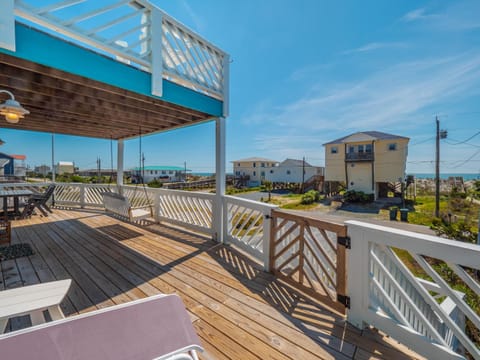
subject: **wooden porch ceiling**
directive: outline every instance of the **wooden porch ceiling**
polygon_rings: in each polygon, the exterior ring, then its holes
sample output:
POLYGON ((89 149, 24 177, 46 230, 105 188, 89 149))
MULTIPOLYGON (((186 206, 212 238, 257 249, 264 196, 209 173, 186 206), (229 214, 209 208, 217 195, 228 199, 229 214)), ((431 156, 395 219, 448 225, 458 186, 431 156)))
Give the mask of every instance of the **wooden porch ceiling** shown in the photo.
POLYGON ((0 127, 46 132, 50 132, 87 137, 103 138, 115 140, 163 131, 204 121, 210 119, 211 115, 123 89, 97 81, 8 55, 0 52, 0 89, 10 90, 23 107, 31 112, 16 124, 7 123, 4 119, 0 119, 0 127))

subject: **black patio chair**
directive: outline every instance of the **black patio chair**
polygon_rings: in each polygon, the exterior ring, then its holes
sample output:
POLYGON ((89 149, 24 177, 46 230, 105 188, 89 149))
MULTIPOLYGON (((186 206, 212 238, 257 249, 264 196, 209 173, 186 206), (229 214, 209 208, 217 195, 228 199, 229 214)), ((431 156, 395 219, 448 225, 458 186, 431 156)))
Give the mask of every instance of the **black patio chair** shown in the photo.
MULTIPOLYGON (((45 216, 47 217, 48 216, 48 212, 52 213, 52 211, 48 205, 47 203, 53 194, 53 193, 55 189, 55 184, 50 184, 44 193, 38 194, 33 194, 29 199, 24 209, 27 208, 28 204, 31 203, 30 206, 34 205, 33 206, 33 208, 36 208, 45 216)), ((30 211, 30 215, 32 214, 33 210, 33 209, 30 211)))

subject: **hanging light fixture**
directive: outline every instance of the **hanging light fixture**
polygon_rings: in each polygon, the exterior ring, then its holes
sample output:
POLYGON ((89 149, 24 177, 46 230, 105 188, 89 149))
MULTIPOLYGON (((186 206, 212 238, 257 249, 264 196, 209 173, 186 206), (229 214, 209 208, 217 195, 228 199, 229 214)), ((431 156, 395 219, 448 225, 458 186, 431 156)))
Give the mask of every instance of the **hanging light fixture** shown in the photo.
POLYGON ((9 91, 0 89, 0 93, 5 93, 9 95, 11 99, 7 99, 4 103, 0 103, 0 115, 5 116, 6 121, 10 123, 15 124, 19 122, 21 118, 25 115, 31 113, 22 107, 19 102, 16 101, 13 94, 9 91))

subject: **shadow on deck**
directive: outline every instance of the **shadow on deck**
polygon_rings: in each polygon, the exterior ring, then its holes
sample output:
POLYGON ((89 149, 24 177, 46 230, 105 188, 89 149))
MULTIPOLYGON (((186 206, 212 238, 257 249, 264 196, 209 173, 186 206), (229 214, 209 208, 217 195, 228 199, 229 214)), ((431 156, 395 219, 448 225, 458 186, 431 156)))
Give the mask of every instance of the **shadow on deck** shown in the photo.
MULTIPOLYGON (((56 209, 48 218, 34 216, 30 219, 14 222, 13 243, 28 242, 36 253, 31 256, 1 262, 1 288, 9 288, 72 277, 74 281, 67 298, 61 305, 65 315, 80 313, 160 293, 178 293, 184 302, 205 348, 202 359, 368 359, 373 358, 396 359, 410 359, 416 355, 394 341, 372 330, 361 331, 347 324, 342 316, 337 314, 266 273, 253 261, 231 247, 218 244, 203 236, 168 226, 153 224, 142 227, 119 221, 100 212, 56 209)), ((10 330, 28 326, 30 321, 24 317, 9 322, 10 330)))

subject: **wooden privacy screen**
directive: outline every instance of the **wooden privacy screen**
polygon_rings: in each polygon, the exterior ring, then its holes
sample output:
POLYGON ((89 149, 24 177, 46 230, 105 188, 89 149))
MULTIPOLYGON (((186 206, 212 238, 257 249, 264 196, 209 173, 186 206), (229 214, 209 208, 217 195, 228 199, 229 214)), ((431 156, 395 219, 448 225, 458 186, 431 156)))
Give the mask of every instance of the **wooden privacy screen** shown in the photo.
POLYGON ((337 239, 348 236, 346 226, 319 220, 283 211, 273 210, 271 222, 270 257, 270 271, 286 282, 340 312, 345 313, 345 305, 337 299, 345 299, 346 291, 346 271, 345 246, 338 245, 337 239))

